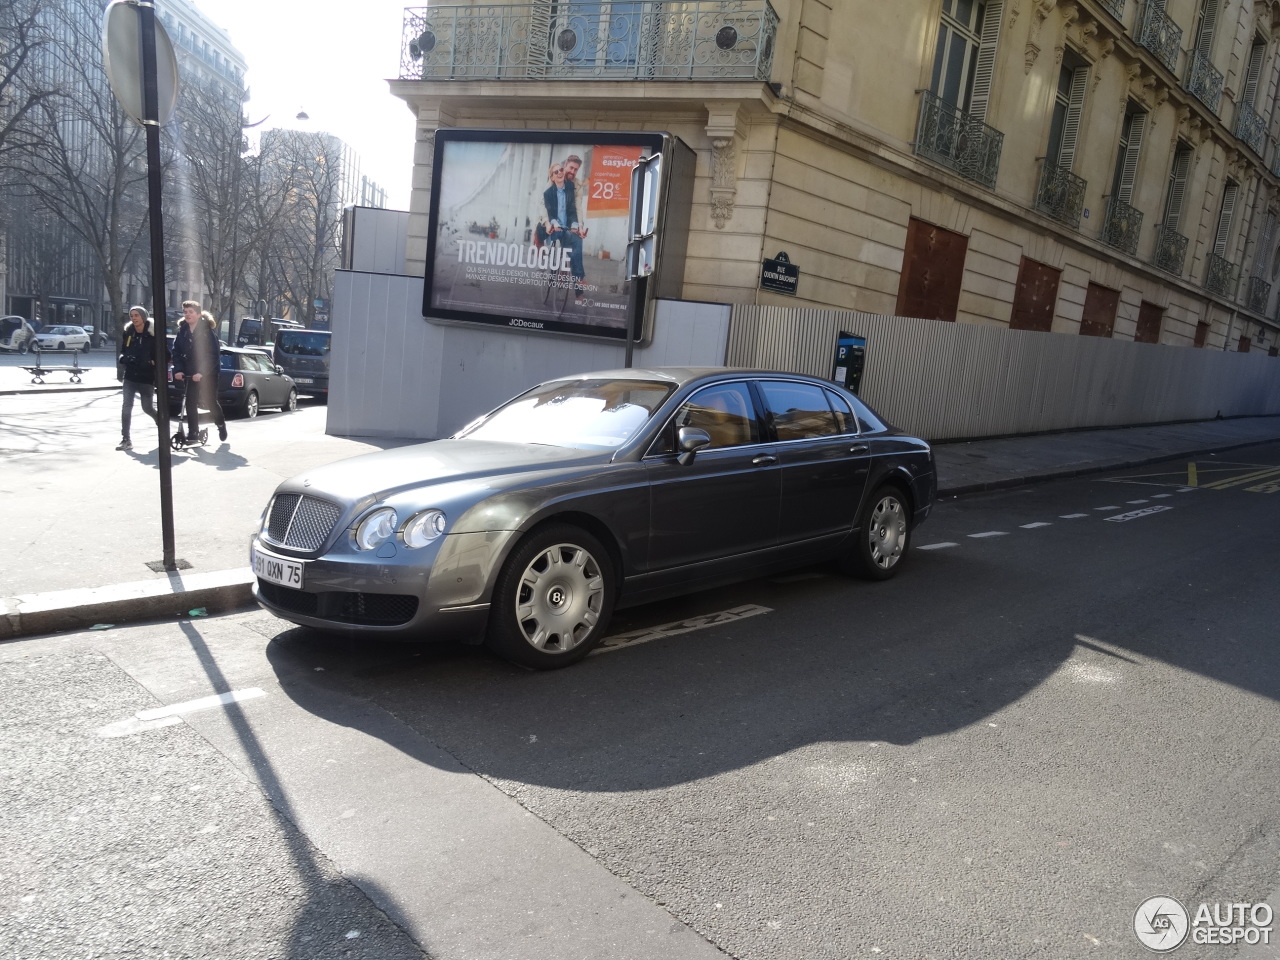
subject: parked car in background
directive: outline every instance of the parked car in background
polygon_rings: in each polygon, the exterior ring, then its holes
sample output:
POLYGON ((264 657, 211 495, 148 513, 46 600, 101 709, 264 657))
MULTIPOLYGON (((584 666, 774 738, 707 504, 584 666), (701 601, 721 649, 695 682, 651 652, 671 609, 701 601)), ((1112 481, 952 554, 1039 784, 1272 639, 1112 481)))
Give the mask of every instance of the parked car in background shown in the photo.
POLYGON ((91 345, 95 347, 102 348, 107 345, 108 339, 105 333, 98 333, 94 326, 86 326, 82 325, 81 327, 90 338, 91 345))
MULTIPOLYGON (((262 407, 275 407, 285 411, 296 411, 298 394, 293 379, 279 372, 269 358, 257 351, 223 346, 220 352, 218 400, 225 413, 233 416, 256 417, 262 407)), ((175 381, 171 364, 168 373, 168 397, 171 415, 177 417, 180 413, 185 389, 182 381, 175 381)))
POLYGON ((379 638, 484 640, 499 654, 534 668, 561 667, 582 659, 604 637, 613 609, 829 559, 874 581, 892 577, 906 559, 912 530, 930 513, 937 492, 931 445, 889 426, 853 394, 828 382, 799 375, 724 369, 622 369, 559 379, 530 389, 446 439, 369 454, 308 470, 278 486, 250 548, 257 600, 274 615, 313 628, 379 638))
POLYGON ((303 325, 294 321, 275 318, 265 321, 255 318, 243 318, 235 338, 235 345, 239 347, 244 346, 261 345, 274 340, 279 330, 284 329, 303 329, 303 325))
POLYGON ((42 351, 55 350, 81 350, 86 351, 90 349, 90 337, 81 326, 61 325, 43 327, 35 336, 32 346, 42 351))
POLYGON ((35 334, 33 327, 25 318, 15 315, 0 317, 0 350, 9 351, 25 354, 31 347, 35 334))
POLYGON ((281 329, 277 334, 274 344, 274 363, 293 378, 301 394, 319 397, 327 399, 329 382, 331 333, 327 331, 300 329, 281 329))

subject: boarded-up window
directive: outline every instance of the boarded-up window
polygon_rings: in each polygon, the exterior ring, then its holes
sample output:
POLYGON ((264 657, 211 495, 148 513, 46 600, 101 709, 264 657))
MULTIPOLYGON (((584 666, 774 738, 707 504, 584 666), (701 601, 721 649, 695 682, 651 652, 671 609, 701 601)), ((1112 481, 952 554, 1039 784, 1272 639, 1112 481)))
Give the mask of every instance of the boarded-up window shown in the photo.
POLYGON ((1024 257, 1021 262, 1010 324, 1011 329, 1049 332, 1052 326, 1061 271, 1052 267, 1024 257))
POLYGON ((1280 348, 1272 346, 1274 347, 1269 348, 1268 353, 1268 357, 1275 357, 1280 356, 1280 348))
POLYGON ((1119 292, 1090 282, 1088 285, 1080 329, 1080 335, 1110 338, 1112 336, 1119 299, 1119 292))
POLYGON ((1135 336, 1135 342, 1154 343, 1159 343, 1162 322, 1163 308, 1143 300, 1140 307, 1135 336))
POLYGON ((1208 322, 1200 320, 1197 324, 1193 347, 1201 348, 1205 346, 1210 326, 1208 322))
POLYGON ((1251 346, 1251 339, 1247 336, 1241 336, 1239 340, 1238 352, 1245 353, 1250 352, 1251 346))
POLYGON ((955 321, 967 248, 967 237, 912 217, 909 223, 906 247, 896 310, 897 315, 949 321, 955 321))

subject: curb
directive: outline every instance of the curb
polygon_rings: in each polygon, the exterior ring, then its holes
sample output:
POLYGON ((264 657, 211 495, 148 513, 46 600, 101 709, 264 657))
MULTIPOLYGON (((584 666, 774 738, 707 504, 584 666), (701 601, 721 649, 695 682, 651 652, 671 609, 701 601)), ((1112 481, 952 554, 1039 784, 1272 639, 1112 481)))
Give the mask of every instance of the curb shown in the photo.
POLYGON ((248 567, 189 576, 173 573, 165 579, 140 581, 97 588, 77 589, 19 596, 0 599, 0 642, 29 636, 88 629, 100 623, 113 625, 185 616, 193 609, 203 607, 208 614, 231 612, 251 607, 254 576, 248 567))
POLYGON ((120 383, 110 386, 86 386, 70 384, 65 386, 33 385, 29 388, 0 390, 0 396, 12 396, 59 393, 100 392, 120 389, 120 383))

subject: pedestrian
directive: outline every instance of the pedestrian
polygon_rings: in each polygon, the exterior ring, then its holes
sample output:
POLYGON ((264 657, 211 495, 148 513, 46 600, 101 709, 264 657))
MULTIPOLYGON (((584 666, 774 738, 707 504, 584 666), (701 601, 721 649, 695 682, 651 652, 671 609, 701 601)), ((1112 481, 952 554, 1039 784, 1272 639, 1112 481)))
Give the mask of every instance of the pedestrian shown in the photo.
POLYGON ((179 443, 196 443, 199 436, 199 408, 203 407, 212 413, 221 442, 228 440, 225 419, 217 398, 220 363, 220 344, 213 319, 198 302, 189 300, 182 303, 184 322, 179 325, 173 349, 173 375, 175 381, 184 383, 186 401, 188 430, 185 437, 179 429, 177 436, 179 443))
POLYGON ((154 326, 146 309, 141 306, 132 306, 128 312, 129 321, 123 329, 121 337, 121 349, 118 359, 123 371, 122 389, 123 399, 121 425, 122 441, 115 449, 127 451, 132 449, 131 436, 131 417, 135 396, 140 397, 143 411, 155 421, 159 421, 155 405, 155 341, 154 326))

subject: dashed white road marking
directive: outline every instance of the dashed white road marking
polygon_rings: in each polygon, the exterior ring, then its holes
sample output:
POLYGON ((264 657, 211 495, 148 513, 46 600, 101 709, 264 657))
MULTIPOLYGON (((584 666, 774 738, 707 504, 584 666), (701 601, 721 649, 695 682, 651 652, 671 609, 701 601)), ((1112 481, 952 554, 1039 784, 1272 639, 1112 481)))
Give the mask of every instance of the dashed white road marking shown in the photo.
POLYGON ((1007 532, 1003 531, 988 531, 967 535, 971 538, 987 538, 1003 536, 1007 535, 1007 532))
POLYGON ((1127 504, 1134 505, 1150 502, 1146 499, 1136 499, 1134 500, 1126 501, 1127 504))
POLYGON ((723 611, 694 617, 679 621, 606 637, 596 649, 591 652, 590 656, 667 637, 733 622, 749 617, 772 612, 772 608, 752 604, 748 604, 723 611))
POLYGON ((936 543, 918 546, 914 549, 921 550, 937 550, 959 546, 957 542, 940 542, 936 543))
POLYGON ((1119 505, 1108 505, 1106 506, 1101 506, 1093 508, 1096 511, 1106 511, 1120 509, 1119 505))
POLYGON ((1075 513, 1071 514, 1065 515, 1060 515, 1060 519, 1072 519, 1088 517, 1090 515, 1086 513, 1075 513))
POLYGON ((1183 487, 1176 490, 1177 493, 1181 493, 1192 492, 1196 488, 1190 487, 1183 487))
POLYGON ((1045 522, 1034 522, 1021 525, 1019 526, 1023 529, 1035 529, 1052 525, 1051 523, 1045 522))
POLYGON ((1172 496, 1172 494, 1166 493, 1161 493, 1159 494, 1154 494, 1152 498, 1155 499, 1163 498, 1167 498, 1172 496))

